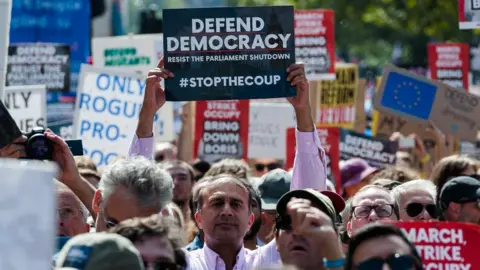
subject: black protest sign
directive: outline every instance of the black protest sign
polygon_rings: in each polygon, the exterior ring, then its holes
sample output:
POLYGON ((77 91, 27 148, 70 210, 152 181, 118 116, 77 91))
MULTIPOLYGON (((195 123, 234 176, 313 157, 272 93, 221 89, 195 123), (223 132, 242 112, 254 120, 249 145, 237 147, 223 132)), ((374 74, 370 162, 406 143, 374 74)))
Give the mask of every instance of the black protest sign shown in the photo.
POLYGON ((166 100, 171 101, 254 99, 265 98, 288 97, 296 96, 296 90, 287 80, 287 67, 295 62, 294 19, 293 6, 274 6, 266 7, 211 8, 205 9, 167 9, 163 10, 164 30, 164 51, 165 67, 176 76, 165 81, 166 91, 166 100))
POLYGON ((396 153, 398 149, 398 142, 395 142, 384 139, 373 137, 347 130, 341 129, 340 134, 340 148, 341 160, 347 160, 351 158, 361 158, 368 162, 372 166, 379 168, 382 168, 390 165, 394 165, 396 161, 396 153))
POLYGON ((70 87, 70 49, 68 45, 40 43, 26 43, 24 44, 14 44, 9 46, 8 51, 8 56, 6 82, 6 86, 44 85, 46 85, 48 91, 57 91, 68 92, 70 87))

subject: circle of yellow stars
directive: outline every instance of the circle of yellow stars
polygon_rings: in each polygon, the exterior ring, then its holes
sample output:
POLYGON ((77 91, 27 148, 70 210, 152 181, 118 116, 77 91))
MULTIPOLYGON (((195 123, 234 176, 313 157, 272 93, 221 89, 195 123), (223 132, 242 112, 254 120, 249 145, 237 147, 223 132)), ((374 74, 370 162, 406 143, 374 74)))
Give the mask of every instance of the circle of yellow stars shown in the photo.
POLYGON ((415 85, 414 86, 412 82, 406 83, 408 82, 403 82, 402 84, 398 84, 395 90, 394 91, 394 99, 396 100, 397 104, 398 105, 406 109, 406 108, 411 109, 414 107, 418 106, 418 102, 422 101, 421 100, 421 92, 419 91, 419 87, 415 85), (398 93, 399 95, 399 90, 404 87, 409 87, 414 89, 412 90, 415 90, 417 96, 416 100, 412 103, 411 104, 407 104, 399 100, 398 93))

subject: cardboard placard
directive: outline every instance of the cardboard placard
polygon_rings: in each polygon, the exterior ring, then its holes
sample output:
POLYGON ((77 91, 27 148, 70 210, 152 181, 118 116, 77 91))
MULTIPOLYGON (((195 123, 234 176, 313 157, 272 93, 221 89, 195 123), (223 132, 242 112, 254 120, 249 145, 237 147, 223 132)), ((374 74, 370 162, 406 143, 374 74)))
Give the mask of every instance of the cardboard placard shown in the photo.
POLYGON ((478 259, 478 243, 480 240, 480 227, 477 225, 464 223, 448 222, 430 222, 399 222, 394 224, 401 228, 405 233, 407 237, 415 246, 421 257, 425 269, 463 269, 467 270, 480 269, 480 262, 478 259))
POLYGON ((309 81, 321 80, 335 80, 335 50, 334 27, 334 10, 295 10, 295 46, 296 62, 301 62, 305 64, 305 73, 309 81))
POLYGON ((428 55, 430 71, 430 78, 433 80, 437 80, 445 84, 458 88, 462 88, 468 91, 469 85, 469 45, 465 43, 436 43, 428 45, 428 55))
POLYGON ((390 113, 420 124, 427 125, 431 123, 444 133, 451 135, 463 140, 474 141, 480 128, 480 120, 477 115, 480 115, 480 97, 467 93, 463 90, 454 88, 436 81, 432 81, 425 78, 408 72, 390 65, 386 65, 380 86, 374 100, 374 105, 377 110, 390 113))
POLYGON ((13 44, 8 47, 8 59, 6 81, 6 86, 42 85, 46 85, 48 91, 57 91, 68 92, 70 89, 70 48, 68 45, 43 43, 26 43, 22 44, 13 44))
POLYGON ((132 35, 109 37, 94 37, 92 41, 92 49, 93 65, 100 68, 109 67, 128 72, 137 71, 146 74, 152 69, 156 67, 159 57, 162 53, 163 49, 163 34, 158 34, 156 35, 132 35))
POLYGON ((388 140, 369 136, 351 131, 340 129, 340 160, 347 160, 353 158, 361 158, 368 162, 372 167, 383 168, 389 166, 394 165, 396 161, 396 153, 398 149, 398 142, 388 140))
POLYGON ((198 101, 196 104, 194 142, 194 156, 211 163, 227 158, 242 159, 247 159, 248 155, 248 140, 249 118, 249 100, 232 100, 230 101, 198 101))
POLYGON ((12 86, 6 87, 5 101, 5 105, 16 122, 20 130, 28 133, 35 127, 46 127, 46 89, 45 85, 35 85, 31 86, 12 86))
POLYGON ((57 230, 56 214, 57 214, 55 189, 52 181, 57 175, 58 168, 53 162, 35 161, 21 161, 13 159, 0 159, 0 173, 3 177, 0 195, 0 213, 2 217, 2 221, 0 233, 2 249, 0 260, 3 269, 19 270, 24 269, 52 269, 52 258, 55 247, 55 238, 57 230))
POLYGON ((293 6, 272 6, 268 7, 253 7, 185 9, 163 9, 165 67, 176 76, 165 81, 166 89, 166 99, 170 101, 215 100, 223 100, 289 97, 296 95, 296 90, 287 80, 286 68, 295 62, 295 47, 293 6))
POLYGON ((0 149, 3 148, 11 143, 16 139, 23 135, 22 134, 22 133, 17 126, 15 121, 12 117, 2 101, 0 99, 0 123, 2 123, 0 126, 0 149))
POLYGON ((476 29, 480 28, 480 0, 458 0, 459 23, 459 29, 476 29))
MULTIPOLYGON (((81 70, 81 78, 75 108, 74 138, 83 140, 85 154, 91 157, 98 166, 107 165, 118 156, 125 155, 133 138, 143 100, 145 84, 145 80, 143 76, 133 74, 119 73, 107 68, 100 68, 84 65, 81 70)), ((173 109, 171 103, 167 103, 155 114, 154 125, 154 133, 155 137, 163 135, 166 141, 173 139, 173 109)))
POLYGON ((295 127, 296 124, 294 108, 289 103, 264 103, 250 102, 249 133, 248 154, 248 158, 256 159, 257 158, 268 158, 284 160, 286 151, 286 128, 295 127))
MULTIPOLYGON (((340 148, 339 150, 340 142, 340 129, 335 127, 327 128, 317 127, 317 132, 321 142, 322 146, 325 151, 326 158, 327 176, 335 185, 337 192, 340 192, 341 187, 340 172, 340 148)), ((288 170, 294 166, 294 163, 296 148, 295 128, 288 128, 286 132, 287 136, 286 147, 286 152, 285 169, 288 170)))
POLYGON ((325 127, 334 127, 353 128, 356 115, 356 107, 357 91, 359 78, 358 65, 350 64, 338 64, 335 66, 336 74, 336 80, 328 81, 321 81, 319 85, 321 89, 320 99, 319 114, 318 118, 319 120, 318 125, 325 127))

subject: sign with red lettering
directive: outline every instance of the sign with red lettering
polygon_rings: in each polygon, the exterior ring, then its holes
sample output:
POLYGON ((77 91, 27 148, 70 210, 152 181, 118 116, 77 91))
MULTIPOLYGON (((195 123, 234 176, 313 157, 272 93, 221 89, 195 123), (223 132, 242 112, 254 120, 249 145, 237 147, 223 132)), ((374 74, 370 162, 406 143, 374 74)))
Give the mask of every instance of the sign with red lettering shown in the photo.
POLYGON ((480 269, 480 262, 477 250, 480 239, 480 227, 473 224, 445 222, 399 222, 395 224, 401 228, 406 234, 409 240, 414 243, 423 261, 425 270, 450 270, 454 269, 463 270, 467 270, 480 269))
MULTIPOLYGON (((335 185, 337 192, 340 192, 341 185, 340 178, 340 170, 339 166, 340 160, 340 151, 339 147, 340 141, 340 132, 339 128, 332 127, 330 128, 325 128, 317 127, 317 132, 319 136, 322 146, 325 151, 326 157, 325 155, 327 171, 327 176, 335 185)), ((296 148, 296 136, 295 134, 296 128, 288 128, 287 131, 286 155, 285 166, 287 170, 293 167, 294 163, 296 148)))
POLYGON ((215 162, 226 158, 243 159, 247 159, 248 143, 249 113, 249 100, 231 100, 227 101, 200 101, 196 102, 196 115, 194 145, 194 156, 208 162, 215 162))
POLYGON ((309 80, 335 80, 335 50, 334 27, 334 10, 295 10, 295 53, 297 62, 301 62, 305 64, 305 74, 309 80))
POLYGON ((462 88, 468 91, 469 79, 468 80, 469 72, 469 45, 462 43, 437 43, 428 45, 428 56, 431 75, 431 79, 439 81, 456 88, 462 88))

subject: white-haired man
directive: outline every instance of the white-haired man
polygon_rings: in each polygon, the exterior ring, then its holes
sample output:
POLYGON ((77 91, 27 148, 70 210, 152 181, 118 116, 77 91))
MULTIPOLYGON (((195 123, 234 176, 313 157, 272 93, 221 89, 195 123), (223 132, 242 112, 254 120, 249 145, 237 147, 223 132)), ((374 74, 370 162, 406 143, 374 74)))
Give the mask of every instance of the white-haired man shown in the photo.
POLYGON ((80 234, 89 232, 89 223, 87 225, 88 211, 84 204, 80 200, 69 188, 60 182, 54 179, 55 185, 55 190, 57 198, 58 203, 57 212, 57 236, 62 237, 69 236, 67 237, 72 237, 80 234))
POLYGON ((396 187, 392 190, 392 194, 399 205, 400 211, 400 220, 404 221, 427 220, 437 219, 439 215, 437 209, 435 200, 436 196, 436 188, 432 181, 420 179, 419 180, 415 180, 404 183, 396 187))
POLYGON ((104 172, 93 200, 93 210, 97 213, 96 226, 96 231, 103 231, 116 225, 121 221, 136 217, 146 217, 160 213, 164 206, 171 201, 172 197, 173 182, 171 176, 152 161, 145 158, 137 156, 117 161, 109 166, 104 172))

